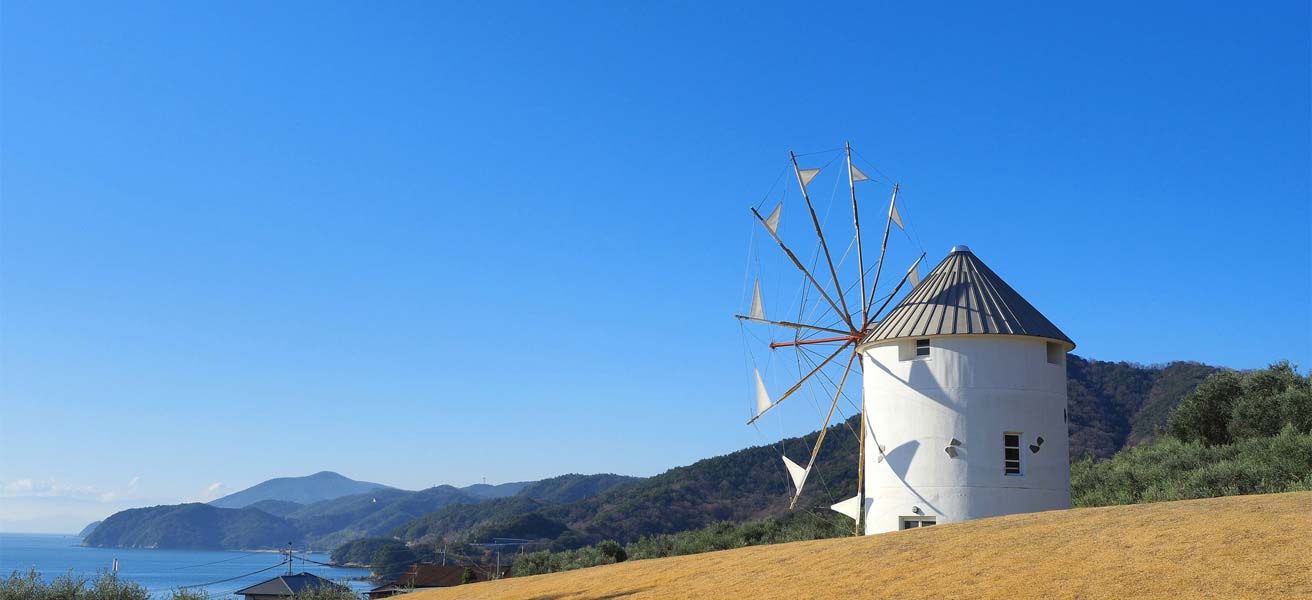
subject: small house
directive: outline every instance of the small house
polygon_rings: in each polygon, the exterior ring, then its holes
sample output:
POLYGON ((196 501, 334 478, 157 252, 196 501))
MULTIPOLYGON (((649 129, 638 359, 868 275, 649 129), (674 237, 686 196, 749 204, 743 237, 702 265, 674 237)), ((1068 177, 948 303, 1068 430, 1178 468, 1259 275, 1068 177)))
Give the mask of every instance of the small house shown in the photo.
POLYGON ((349 588, 335 583, 331 581, 306 572, 293 575, 283 575, 234 592, 234 594, 244 596, 246 600, 279 600, 293 598, 296 594, 310 589, 333 588, 350 592, 349 588))

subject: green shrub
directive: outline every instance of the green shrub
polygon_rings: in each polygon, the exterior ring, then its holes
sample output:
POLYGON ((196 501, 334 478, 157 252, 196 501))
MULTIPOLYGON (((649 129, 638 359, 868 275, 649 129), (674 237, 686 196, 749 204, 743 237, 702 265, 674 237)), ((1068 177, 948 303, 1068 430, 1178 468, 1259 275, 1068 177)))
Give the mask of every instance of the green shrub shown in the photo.
MULTIPOLYGON (((30 570, 24 574, 14 570, 7 578, 0 579, 0 600, 150 600, 150 593, 141 585, 119 579, 114 573, 102 572, 93 580, 67 573, 47 583, 36 570, 30 570)), ((348 590, 333 588, 309 589, 295 596, 295 600, 361 600, 358 595, 348 590)), ((211 596, 205 591, 193 589, 177 589, 170 593, 167 600, 210 600, 211 596)))
POLYGON ((1242 376, 1234 371, 1222 371, 1208 377, 1176 407, 1168 421, 1168 428, 1171 434, 1184 441, 1195 441, 1214 445, 1228 443, 1231 439, 1228 427, 1234 400, 1242 394, 1242 376))
POLYGON ((1276 435, 1241 440, 1232 444, 1207 446, 1199 442, 1188 442, 1167 438, 1151 445, 1127 449, 1105 461, 1081 460, 1071 467, 1072 493, 1075 506, 1100 506, 1202 498, 1243 494, 1274 493, 1312 489, 1312 434, 1301 432, 1292 424, 1286 424, 1276 435))
POLYGON ((211 597, 209 593, 205 591, 193 589, 178 589, 173 591, 169 597, 169 600, 211 600, 211 597))
POLYGON ((1223 445, 1238 440, 1274 436, 1286 425, 1292 425, 1298 432, 1312 432, 1312 389, 1308 377, 1300 375, 1288 360, 1271 364, 1268 368, 1244 373, 1225 371, 1213 374, 1182 400, 1168 421, 1169 433, 1182 440, 1199 442, 1209 445, 1223 445))
POLYGON ((150 596, 147 590, 141 585, 119 579, 114 573, 100 572, 95 579, 89 581, 84 577, 68 573, 56 577, 53 581, 47 582, 33 569, 24 574, 14 570, 7 578, 0 580, 0 600, 149 600, 150 596))
POLYGON ((360 600, 360 596, 354 592, 347 589, 332 587, 318 587, 316 588, 309 588, 295 595, 293 600, 360 600))

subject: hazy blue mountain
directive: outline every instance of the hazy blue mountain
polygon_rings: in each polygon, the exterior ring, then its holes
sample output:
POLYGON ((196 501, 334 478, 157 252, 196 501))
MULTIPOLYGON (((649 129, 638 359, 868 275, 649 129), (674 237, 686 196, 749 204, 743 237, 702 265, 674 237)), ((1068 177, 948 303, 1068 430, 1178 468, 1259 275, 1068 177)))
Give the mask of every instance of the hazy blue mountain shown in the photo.
POLYGON ((254 503, 246 507, 257 509, 278 517, 286 517, 292 513, 304 507, 305 505, 294 502, 270 499, 266 499, 254 503))
POLYGON ((104 521, 96 521, 89 524, 82 529, 77 535, 82 538, 86 538, 99 525, 104 521))
POLYGON ((83 542, 90 546, 177 549, 219 549, 234 550, 283 548, 289 540, 301 548, 328 549, 358 538, 376 536, 453 504, 476 503, 482 500, 451 486, 440 486, 415 492, 386 488, 305 505, 282 501, 264 500, 242 509, 223 508, 204 504, 169 505, 119 511, 104 521, 83 542))
POLYGON ((475 484, 458 489, 473 496, 484 499, 491 499, 507 497, 515 495, 527 486, 536 482, 511 482, 513 483, 494 484, 475 484))
POLYGON ((223 508, 243 508, 264 500, 276 500, 301 504, 307 504, 367 492, 371 490, 389 487, 380 484, 353 480, 331 471, 324 471, 308 476, 275 478, 210 502, 212 506, 223 508))

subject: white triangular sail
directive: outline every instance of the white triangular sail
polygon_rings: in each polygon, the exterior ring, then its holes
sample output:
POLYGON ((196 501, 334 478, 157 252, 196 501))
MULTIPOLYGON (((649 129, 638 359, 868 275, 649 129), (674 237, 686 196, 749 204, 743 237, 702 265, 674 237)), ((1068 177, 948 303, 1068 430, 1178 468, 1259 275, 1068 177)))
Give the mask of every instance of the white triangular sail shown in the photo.
POLYGON ((749 315, 752 319, 765 320, 765 315, 761 298, 759 279, 755 283, 751 307, 749 315))
POLYGON ((849 163, 850 173, 850 178, 853 183, 863 181, 869 180, 869 177, 859 170, 856 166, 849 163))
POLYGON ((770 214, 765 220, 765 224, 771 233, 777 233, 781 214, 782 202, 779 202, 770 214))
POLYGON ((755 370, 756 395, 757 413, 758 416, 763 413, 771 407, 772 403, 762 379, 759 370, 755 370))
MULTIPOLYGON (((830 509, 847 516, 855 520, 858 519, 861 504, 859 495, 854 497, 847 499, 835 504, 831 505, 830 509)), ((867 498, 864 503, 867 512, 873 504, 873 499, 867 498)))
POLYGON ((905 228, 903 224, 899 213, 896 206, 897 188, 895 187, 890 204, 889 218, 901 229, 905 232, 905 228))
POLYGON ((908 273, 908 280, 912 283, 913 288, 920 283, 920 278, 918 272, 918 262, 916 266, 915 264, 908 273))
POLYGON ((818 174, 822 170, 817 168, 818 169, 798 169, 798 177, 804 189, 818 174))
POLYGON ((800 495, 809 471, 808 469, 801 466, 792 461, 786 456, 781 456, 793 482, 796 490, 795 495, 800 495))

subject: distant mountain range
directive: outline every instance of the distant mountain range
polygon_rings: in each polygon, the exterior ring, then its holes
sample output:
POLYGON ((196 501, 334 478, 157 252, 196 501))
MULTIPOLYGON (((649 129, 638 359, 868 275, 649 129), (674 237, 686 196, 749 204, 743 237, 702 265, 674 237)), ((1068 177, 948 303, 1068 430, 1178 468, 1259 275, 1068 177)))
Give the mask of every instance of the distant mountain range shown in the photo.
MULTIPOLYGON (((124 511, 109 517, 83 540, 89 546, 106 546, 250 549, 283 547, 289 539, 323 549, 366 537, 398 537, 417 544, 457 543, 494 537, 544 539, 557 547, 571 547, 606 539, 630 541, 641 536, 699 528, 716 521, 738 521, 777 517, 788 514, 788 477, 778 456, 782 453, 802 463, 819 432, 704 460, 645 479, 611 475, 566 475, 540 481, 465 487, 439 486, 415 492, 349 479, 332 472, 271 480, 206 505, 164 506, 124 511), (305 503, 295 498, 320 498, 305 503)), ((1157 366, 1089 360, 1070 354, 1068 364, 1071 455, 1104 458, 1129 445, 1151 440, 1176 404, 1217 368, 1183 361, 1157 366)), ((828 505, 855 494, 856 426, 852 421, 833 426, 799 506, 822 515, 828 505)))
POLYGON ((272 500, 302 504, 308 504, 389 487, 380 484, 354 480, 330 471, 322 471, 308 476, 275 478, 210 502, 212 506, 223 508, 243 508, 265 500, 272 500))
MULTIPOLYGON (((277 479, 277 489, 291 497, 304 497, 306 490, 297 486, 303 483, 324 494, 323 480, 350 481, 353 487, 370 486, 367 491, 304 504, 278 498, 262 498, 238 509, 205 504, 168 505, 119 511, 86 534, 83 545, 99 547, 170 548, 179 549, 260 549, 283 548, 289 540, 301 547, 328 549, 355 539, 382 535, 448 506, 493 502, 522 495, 529 500, 536 496, 553 501, 574 500, 637 479, 610 474, 564 476, 538 482, 524 482, 496 485, 478 484, 464 488, 443 485, 415 492, 350 480, 334 473, 277 479)), ((240 504, 233 496, 249 499, 270 495, 267 482, 225 498, 227 504, 240 504), (261 494, 245 494, 258 489, 261 494)))
MULTIPOLYGON (((413 543, 439 545, 498 537, 535 538, 533 533, 555 530, 543 521, 565 528, 552 540, 557 547, 568 547, 610 539, 626 542, 648 535, 698 529, 717 521, 743 521, 782 517, 789 514, 789 484, 780 453, 804 464, 819 432, 707 459, 654 476, 571 497, 533 495, 534 486, 528 486, 520 496, 472 505, 451 505, 389 533, 413 543), (541 520, 526 521, 528 514, 540 515, 541 520)), ((1105 459, 1124 447, 1152 440, 1175 406, 1216 368, 1186 361, 1154 366, 1083 359, 1071 354, 1068 358, 1068 386, 1072 461, 1087 455, 1105 459)), ((815 515, 829 515, 829 505, 855 495, 859 425, 856 416, 831 428, 797 509, 815 515)), ((556 486, 560 489, 587 483, 575 482, 556 486)))

